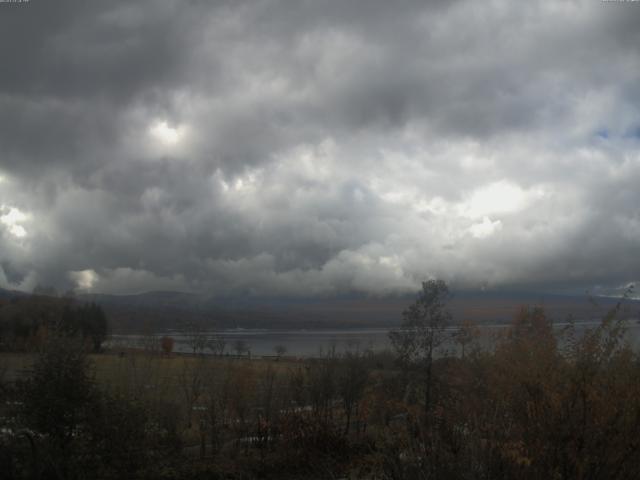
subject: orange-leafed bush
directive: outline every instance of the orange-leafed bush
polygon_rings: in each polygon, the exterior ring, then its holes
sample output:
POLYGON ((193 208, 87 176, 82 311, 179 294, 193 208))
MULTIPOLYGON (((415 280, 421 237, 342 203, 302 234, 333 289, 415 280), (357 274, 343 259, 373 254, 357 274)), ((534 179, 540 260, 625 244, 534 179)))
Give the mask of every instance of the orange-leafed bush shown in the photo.
POLYGON ((169 355, 172 353, 174 347, 174 343, 175 343, 173 338, 168 336, 163 336, 161 339, 161 348, 164 354, 169 355))

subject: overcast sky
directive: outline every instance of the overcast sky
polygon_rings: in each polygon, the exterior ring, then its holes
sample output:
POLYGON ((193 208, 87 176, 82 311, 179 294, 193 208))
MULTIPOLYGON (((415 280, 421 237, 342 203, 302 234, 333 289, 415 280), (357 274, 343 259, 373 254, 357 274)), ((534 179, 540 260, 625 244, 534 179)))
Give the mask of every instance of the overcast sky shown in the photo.
POLYGON ((640 3, 556 0, 547 2, 382 0, 76 1, 32 0, 23 4, 0 3, 0 287, 30 290, 37 284, 99 292, 128 293, 159 289, 246 295, 328 295, 356 292, 380 294, 415 291, 422 279, 440 277, 460 288, 497 288, 550 290, 616 288, 640 278, 640 3))

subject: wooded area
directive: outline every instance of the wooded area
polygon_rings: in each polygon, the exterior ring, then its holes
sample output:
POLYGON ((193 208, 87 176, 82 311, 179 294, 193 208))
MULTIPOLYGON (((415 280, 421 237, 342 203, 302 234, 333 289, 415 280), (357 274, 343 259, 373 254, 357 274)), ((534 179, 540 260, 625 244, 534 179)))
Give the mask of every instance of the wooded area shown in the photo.
POLYGON ((512 324, 496 338, 494 348, 482 350, 476 339, 480 327, 467 323, 458 327, 455 336, 464 353, 455 356, 439 350, 449 319, 446 307, 449 292, 444 282, 426 282, 415 303, 404 312, 402 326, 390 334, 395 352, 377 353, 355 348, 341 356, 330 350, 318 358, 297 361, 280 354, 272 360, 253 360, 200 354, 176 355, 167 349, 121 353, 98 353, 90 330, 69 327, 71 318, 96 307, 70 305, 50 315, 46 330, 41 324, 15 346, 24 353, 1 353, 0 469, 6 479, 155 478, 168 479, 218 478, 553 479, 633 479, 640 468, 640 357, 624 341, 623 300, 603 317, 599 326, 579 335, 571 324, 557 336, 543 308, 525 306, 515 312, 512 324))

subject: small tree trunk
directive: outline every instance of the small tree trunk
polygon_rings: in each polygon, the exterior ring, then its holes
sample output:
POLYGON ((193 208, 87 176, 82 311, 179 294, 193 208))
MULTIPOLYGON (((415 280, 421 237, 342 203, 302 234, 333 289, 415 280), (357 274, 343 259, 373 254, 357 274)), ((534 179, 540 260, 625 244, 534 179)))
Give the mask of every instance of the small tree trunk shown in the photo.
POLYGON ((200 459, 204 459, 206 454, 206 431, 203 424, 202 426, 201 424, 200 433, 200 459))
POLYGON ((351 405, 350 404, 346 409, 346 424, 344 434, 347 435, 349 434, 350 428, 352 409, 351 405))
POLYGON ((430 345, 430 349, 427 358, 427 363, 425 375, 425 390, 424 423, 425 428, 428 426, 431 408, 431 400, 432 392, 431 394, 432 384, 432 365, 433 361, 432 354, 432 348, 430 345))

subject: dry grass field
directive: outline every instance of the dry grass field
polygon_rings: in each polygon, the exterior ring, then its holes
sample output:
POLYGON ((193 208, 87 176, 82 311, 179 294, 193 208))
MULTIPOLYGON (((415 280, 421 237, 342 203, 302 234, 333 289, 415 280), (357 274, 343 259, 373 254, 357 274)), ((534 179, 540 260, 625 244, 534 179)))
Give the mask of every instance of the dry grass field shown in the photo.
MULTIPOLYGON (((265 387, 265 379, 282 387, 292 371, 301 367, 301 363, 292 359, 237 358, 230 356, 219 357, 207 355, 198 356, 179 354, 163 355, 131 350, 123 353, 108 352, 88 355, 91 374, 100 389, 161 408, 167 408, 172 411, 185 446, 196 445, 200 439, 199 422, 205 416, 212 398, 218 400, 221 395, 241 399, 251 412, 259 405, 261 393, 265 387)), ((36 354, 26 353, 0 353, 0 381, 13 382, 27 377, 36 358, 36 354)))
MULTIPOLYGON (((133 388, 137 386, 146 389, 165 387, 171 390, 181 388, 186 375, 190 377, 197 373, 202 374, 227 370, 241 370, 258 377, 268 369, 282 374, 301 365, 300 361, 286 357, 267 359, 257 357, 253 359, 226 356, 220 357, 208 355, 198 356, 182 354, 161 355, 132 350, 123 354, 110 352, 88 355, 91 368, 96 382, 107 388, 133 388)), ((11 382, 27 376, 36 358, 36 354, 32 353, 0 352, 0 379, 11 382)))

